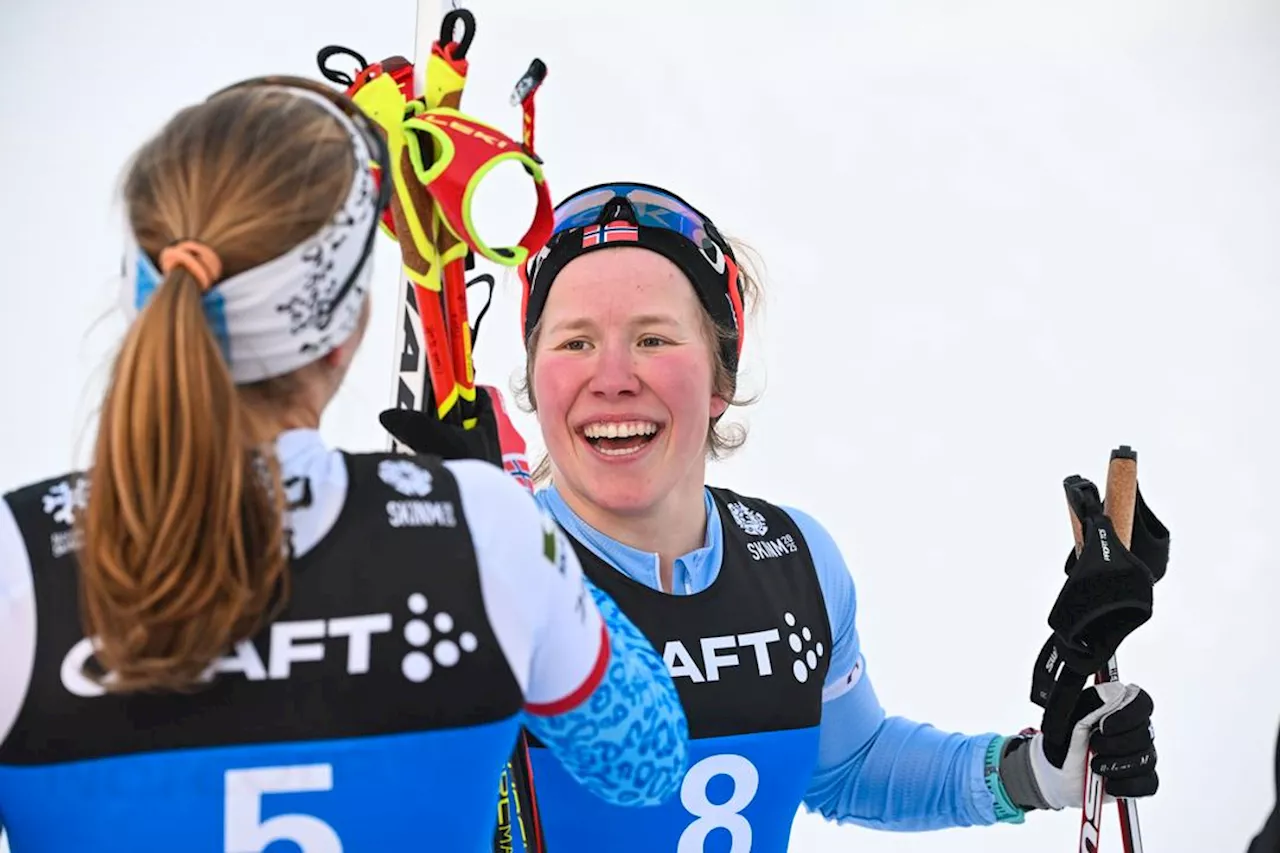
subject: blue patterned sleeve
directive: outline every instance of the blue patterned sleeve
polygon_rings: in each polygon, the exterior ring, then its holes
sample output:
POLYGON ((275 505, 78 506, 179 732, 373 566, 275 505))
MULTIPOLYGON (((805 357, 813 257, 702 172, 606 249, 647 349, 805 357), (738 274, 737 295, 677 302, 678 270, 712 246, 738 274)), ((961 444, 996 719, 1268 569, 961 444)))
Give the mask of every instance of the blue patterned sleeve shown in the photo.
POLYGON ((608 666, 602 680, 586 700, 572 710, 552 716, 526 715, 526 727, 553 752, 569 774, 594 794, 617 806, 646 806, 660 804, 677 792, 687 767, 687 721, 674 684, 663 661, 654 648, 606 594, 587 583, 608 628, 610 646, 608 666))

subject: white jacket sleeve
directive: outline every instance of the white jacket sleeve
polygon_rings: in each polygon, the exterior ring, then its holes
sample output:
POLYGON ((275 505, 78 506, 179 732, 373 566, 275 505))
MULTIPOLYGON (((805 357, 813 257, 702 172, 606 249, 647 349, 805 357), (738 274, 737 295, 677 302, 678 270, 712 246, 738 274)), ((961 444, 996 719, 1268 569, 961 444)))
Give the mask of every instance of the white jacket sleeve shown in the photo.
POLYGON ((496 468, 463 475, 457 464, 452 469, 463 486, 463 501, 481 565, 481 582, 491 623, 525 691, 528 727, 577 782, 614 805, 641 806, 662 803, 676 792, 687 768, 687 721, 674 684, 663 661, 649 641, 603 592, 587 585, 577 558, 562 532, 525 491, 496 468))
POLYGON ((581 568, 560 531, 528 495, 501 470, 481 462, 457 461, 446 463, 458 482, 464 511, 475 548, 485 606, 496 637, 524 693, 527 706, 532 713, 556 713, 577 706, 599 683, 608 659, 608 641, 602 618, 585 586, 581 568))
POLYGON ((0 500, 0 651, 0 723, 0 743, 4 742, 16 721, 26 695, 34 667, 36 638, 36 612, 31 564, 21 533, 7 501, 0 500))

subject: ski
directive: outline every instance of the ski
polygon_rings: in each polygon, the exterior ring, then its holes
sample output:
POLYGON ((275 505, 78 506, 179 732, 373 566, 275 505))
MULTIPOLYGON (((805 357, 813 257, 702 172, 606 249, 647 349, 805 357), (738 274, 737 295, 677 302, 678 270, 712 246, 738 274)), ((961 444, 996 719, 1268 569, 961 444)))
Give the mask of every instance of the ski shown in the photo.
MULTIPOLYGON (((520 143, 459 111, 469 69, 467 55, 476 31, 475 15, 458 0, 418 0, 413 60, 398 55, 373 63, 349 48, 330 44, 318 52, 317 60, 324 77, 340 85, 389 134, 393 167, 380 179, 395 181, 395 200, 382 219, 384 233, 397 239, 402 250, 394 332, 392 408, 430 413, 442 421, 466 430, 477 427, 477 395, 473 359, 473 342, 494 294, 495 275, 486 271, 474 274, 478 254, 496 266, 519 266, 540 249, 553 230, 552 204, 534 144, 535 94, 546 75, 546 65, 536 58, 517 83, 512 102, 520 105, 523 117, 520 143), (528 230, 515 247, 491 247, 476 235, 467 204, 457 198, 462 183, 473 181, 457 171, 461 149, 472 158, 517 159, 536 185, 537 206, 528 230), (466 290, 476 284, 489 286, 488 302, 471 323, 466 290), (329 60, 339 55, 355 59, 358 69, 353 76, 328 66, 329 60), (418 134, 411 146, 405 134, 418 134)), ((494 849, 500 853, 544 853, 525 734, 523 729, 496 791, 494 849)), ((530 488, 522 441, 507 422, 500 395, 493 389, 493 408, 502 449, 501 465, 523 486, 530 488)), ((389 450, 398 453, 413 452, 388 434, 389 450)))
MULTIPOLYGON (((395 327, 392 407, 422 410, 437 404, 431 386, 431 368, 418 299, 433 296, 403 272, 399 280, 398 318, 395 327)), ((526 738, 522 730, 512 755, 502 773, 496 793, 493 848, 496 853, 545 853, 533 795, 526 738)), ((474 272, 477 262, 474 252, 468 252, 464 264, 452 264, 443 271, 440 310, 445 311, 455 339, 447 345, 454 364, 453 382, 470 390, 470 400, 464 391, 450 414, 467 418, 474 404, 475 383, 470 348, 474 344, 465 311, 467 290, 475 284, 488 285, 492 297, 495 278, 490 272, 474 272)), ((459 0, 417 0, 413 62, 413 97, 425 97, 426 75, 433 48, 446 16, 463 8, 459 0)), ((395 452, 411 452, 389 436, 389 448, 395 452)))
MULTIPOLYGON (((429 372, 424 331, 419 312, 415 283, 403 270, 399 282, 398 317, 395 327, 392 407, 423 411, 429 403, 429 372)), ((456 6, 455 0, 417 0, 413 60, 413 94, 419 98, 425 90, 425 75, 433 44, 437 39, 440 25, 447 7, 451 10, 456 6)), ((389 438, 389 450, 405 453, 410 451, 393 438, 389 438)))

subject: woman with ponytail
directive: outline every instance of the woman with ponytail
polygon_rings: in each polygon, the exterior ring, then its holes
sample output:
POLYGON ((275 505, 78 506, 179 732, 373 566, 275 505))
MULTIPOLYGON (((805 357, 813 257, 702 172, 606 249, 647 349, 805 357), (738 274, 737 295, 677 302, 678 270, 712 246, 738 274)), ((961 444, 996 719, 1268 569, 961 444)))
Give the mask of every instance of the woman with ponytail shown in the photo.
POLYGON ((670 678, 652 647, 625 618, 604 619, 584 587, 579 562, 555 526, 502 470, 480 462, 333 450, 317 430, 362 341, 369 314, 370 253, 391 182, 378 183, 368 164, 388 165, 380 133, 348 99, 308 80, 267 78, 238 84, 178 113, 131 161, 124 184, 127 244, 122 303, 132 319, 112 368, 89 468, 17 489, 0 500, 0 819, 14 851, 266 851, 418 850, 482 851, 492 844, 497 783, 522 722, 556 753, 569 773, 609 803, 637 806, 666 800, 685 771, 686 723, 670 678))

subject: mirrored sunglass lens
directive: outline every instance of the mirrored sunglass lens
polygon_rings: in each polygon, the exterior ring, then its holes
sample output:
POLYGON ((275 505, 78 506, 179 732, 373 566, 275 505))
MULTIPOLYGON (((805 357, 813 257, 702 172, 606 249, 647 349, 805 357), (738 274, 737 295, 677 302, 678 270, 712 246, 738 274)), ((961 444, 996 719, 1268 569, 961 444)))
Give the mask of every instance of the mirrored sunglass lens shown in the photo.
POLYGON ((692 239, 703 225, 703 219, 698 213, 676 198, 662 192, 630 184, 620 184, 597 189, 561 203, 555 212, 555 232, 593 224, 598 218, 601 211, 609 201, 621 195, 629 201, 636 213, 638 224, 673 231, 692 239))
POLYGON ((701 221, 699 214, 675 198, 669 195, 638 187, 627 194, 628 199, 634 204, 641 204, 672 212, 684 217, 701 221))
POLYGON ((614 193, 606 188, 585 194, 576 198, 572 198, 561 204, 555 211, 554 215, 555 225, 557 229, 564 227, 575 227, 580 224, 584 224, 588 214, 596 215, 606 202, 614 197, 614 193))

